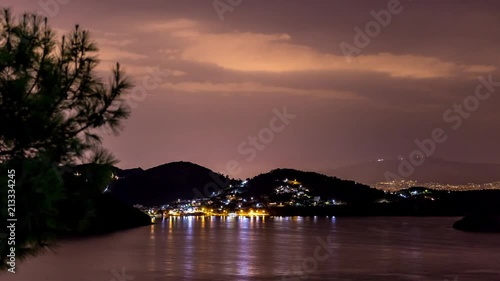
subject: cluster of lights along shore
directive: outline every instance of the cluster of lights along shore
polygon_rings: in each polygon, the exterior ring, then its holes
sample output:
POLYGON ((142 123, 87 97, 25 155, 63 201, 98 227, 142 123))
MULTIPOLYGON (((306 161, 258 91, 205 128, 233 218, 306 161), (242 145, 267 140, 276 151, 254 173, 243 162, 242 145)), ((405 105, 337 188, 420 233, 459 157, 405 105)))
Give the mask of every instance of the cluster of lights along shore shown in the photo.
POLYGON ((302 185, 302 183, 296 180, 283 179, 276 182, 279 182, 271 195, 261 197, 263 198, 245 197, 239 189, 245 187, 246 181, 242 181, 236 186, 230 185, 228 189, 212 196, 208 198, 201 198, 186 200, 179 199, 162 206, 152 207, 145 207, 141 205, 134 205, 134 207, 139 208, 153 217, 178 216, 230 216, 260 217, 269 215, 267 207, 283 207, 287 206, 296 207, 343 205, 346 203, 334 199, 322 200, 320 196, 311 196, 308 188, 302 185), (269 198, 275 195, 286 195, 287 200, 274 200, 269 198))
MULTIPOLYGON (((154 221, 154 217, 179 216, 230 216, 261 217, 269 215, 267 207, 301 207, 346 205, 346 203, 332 198, 323 199, 319 196, 311 196, 309 188, 296 179, 290 180, 286 178, 282 180, 276 180, 278 183, 270 195, 260 198, 248 197, 241 193, 241 189, 245 187, 248 181, 241 181, 236 186, 230 185, 228 189, 215 193, 210 197, 205 198, 187 199, 183 200, 179 199, 173 202, 167 203, 161 206, 147 207, 138 204, 133 206, 150 215, 154 221), (269 197, 281 196, 287 200, 273 200, 269 197)), ((404 198, 408 198, 414 196, 422 196, 427 199, 434 200, 428 190, 407 192, 399 192, 416 186, 427 189, 446 191, 458 191, 500 189, 500 182, 487 183, 483 184, 473 184, 457 185, 434 183, 422 183, 411 180, 398 180, 400 181, 382 182, 377 183, 373 187, 389 193, 398 195, 404 198)), ((111 176, 112 180, 120 180, 119 176, 113 173, 111 176)), ((381 199, 376 203, 391 203, 385 199, 381 199)), ((74 176, 82 176, 81 172, 75 172, 74 176)), ((108 187, 103 192, 109 192, 108 187)), ((380 159, 377 161, 384 161, 380 159)))

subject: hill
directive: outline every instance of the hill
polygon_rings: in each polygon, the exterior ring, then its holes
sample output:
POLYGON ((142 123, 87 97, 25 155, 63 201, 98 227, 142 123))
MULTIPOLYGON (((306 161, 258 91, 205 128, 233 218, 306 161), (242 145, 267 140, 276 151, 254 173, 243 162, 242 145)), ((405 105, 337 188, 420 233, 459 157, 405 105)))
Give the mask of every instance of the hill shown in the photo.
POLYGON ((107 192, 103 192, 108 184, 112 175, 118 172, 116 168, 110 165, 96 164, 84 164, 80 165, 59 167, 60 176, 64 184, 62 200, 57 200, 54 207, 58 210, 54 214, 57 227, 54 232, 63 238, 84 236, 92 234, 101 234, 136 227, 143 226, 151 224, 151 219, 148 215, 137 209, 120 201, 107 192))
POLYGON ((139 204, 147 206, 159 206, 178 199, 190 199, 194 198, 198 195, 193 189, 197 190, 203 194, 204 188, 207 184, 224 183, 227 181, 225 177, 207 168, 188 162, 172 162, 145 170, 139 169, 128 170, 121 173, 123 177, 111 185, 109 189, 113 195, 129 204, 139 204))
POLYGON ((312 172, 307 172, 291 169, 276 169, 264 174, 254 177, 244 184, 227 178, 207 168, 188 162, 173 162, 145 170, 139 168, 131 170, 115 170, 120 179, 114 182, 109 188, 110 192, 116 197, 129 204, 140 204, 146 206, 160 206, 179 199, 193 199, 201 196, 210 197, 215 186, 221 190, 226 189, 222 196, 236 188, 247 196, 260 197, 264 195, 276 196, 275 189, 283 184, 285 179, 296 179, 297 186, 301 185, 308 189, 307 193, 311 198, 319 197, 323 200, 334 199, 344 202, 358 203, 371 202, 384 196, 383 192, 362 184, 312 172), (232 189, 227 189, 230 183, 234 185, 232 189), (211 186, 208 190, 204 190, 207 185, 211 186))
POLYGON ((114 174, 120 178, 123 178, 128 177, 132 175, 137 174, 144 172, 144 171, 142 168, 138 167, 139 168, 126 169, 122 169, 115 167, 114 166, 112 170, 114 174))
POLYGON ((300 185, 308 189, 311 196, 319 196, 323 199, 334 199, 346 202, 356 203, 371 202, 376 199, 384 197, 384 192, 371 188, 368 186, 352 181, 336 178, 313 172, 307 172, 291 169, 276 169, 267 173, 258 175, 250 180, 246 185, 248 193, 255 196, 260 196, 266 194, 272 194, 276 188, 282 185, 286 185, 285 181, 290 180, 296 181, 300 185))

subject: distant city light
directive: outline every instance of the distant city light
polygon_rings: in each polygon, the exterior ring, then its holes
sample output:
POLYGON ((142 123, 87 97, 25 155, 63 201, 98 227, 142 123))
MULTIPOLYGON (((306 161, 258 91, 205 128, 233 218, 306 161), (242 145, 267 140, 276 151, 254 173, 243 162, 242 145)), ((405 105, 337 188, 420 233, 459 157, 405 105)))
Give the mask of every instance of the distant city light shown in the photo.
MULTIPOLYGON (((431 182, 427 183, 418 182, 413 180, 398 180, 400 181, 380 182, 373 186, 374 188, 385 191, 393 192, 417 186, 431 189, 436 190, 456 191, 479 190, 500 190, 500 182, 495 182, 479 184, 470 183, 466 184, 451 184, 435 183, 431 182)), ((423 192, 430 192, 427 190, 423 192)))

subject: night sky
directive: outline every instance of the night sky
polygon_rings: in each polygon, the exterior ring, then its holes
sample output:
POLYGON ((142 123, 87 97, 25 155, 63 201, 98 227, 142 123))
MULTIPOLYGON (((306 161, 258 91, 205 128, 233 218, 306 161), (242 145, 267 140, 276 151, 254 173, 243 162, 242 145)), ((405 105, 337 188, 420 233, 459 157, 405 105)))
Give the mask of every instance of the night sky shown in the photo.
MULTIPOLYGON (((145 96, 132 102, 133 110, 120 136, 106 136, 104 144, 120 161, 120 168, 142 167, 147 168, 173 161, 190 161, 227 174, 226 165, 238 163, 239 173, 231 175, 244 178, 279 167, 286 167, 311 170, 324 170, 356 162, 407 155, 415 148, 415 139, 429 138, 434 128, 443 128, 448 139, 438 146, 433 156, 455 161, 500 163, 500 96, 500 87, 476 106, 472 97, 470 107, 479 107, 463 117, 450 111, 447 120, 442 116, 469 96, 473 96, 479 84, 478 75, 500 82, 500 1, 444 1, 402 0, 399 5, 393 1, 287 1, 221 0, 216 6, 221 10, 229 2, 237 4, 223 13, 217 12, 213 1, 121 0, 104 1, 60 0, 60 4, 48 7, 49 21, 60 35, 77 23, 90 30, 100 49, 101 70, 108 71, 114 62, 119 61, 135 80, 135 84, 146 91, 145 96), (374 20, 371 11, 387 10, 390 4, 394 12, 386 24, 363 46, 355 43, 356 27, 364 32, 367 23, 374 20), (295 117, 284 126, 276 120, 272 140, 266 135, 277 110, 284 110, 295 117), (268 140, 256 150, 248 142, 249 136, 257 136, 260 130, 268 140), (341 48, 343 42, 357 49, 349 63, 341 48), (164 74, 151 77, 150 71, 156 67, 164 74)), ((11 6, 17 14, 26 11, 43 11, 41 3, 59 3, 55 1, 2 0, 2 5, 11 6)), ((480 93, 488 94, 488 87, 483 87, 480 93)))

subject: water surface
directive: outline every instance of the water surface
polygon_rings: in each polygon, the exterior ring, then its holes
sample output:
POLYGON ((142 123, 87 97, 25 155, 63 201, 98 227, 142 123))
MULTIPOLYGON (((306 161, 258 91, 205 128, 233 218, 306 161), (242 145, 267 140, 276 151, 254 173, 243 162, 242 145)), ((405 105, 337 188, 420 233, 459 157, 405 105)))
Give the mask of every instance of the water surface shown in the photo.
POLYGON ((56 253, 48 253, 20 264, 16 274, 0 275, 0 280, 27 281, 95 281, 232 280, 412 280, 475 280, 500 280, 500 234, 475 234, 456 231, 450 227, 458 218, 342 218, 286 217, 246 218, 186 217, 166 219, 155 225, 125 231, 104 236, 62 243, 56 253), (327 251, 322 244, 331 249, 327 251))

